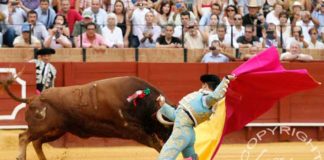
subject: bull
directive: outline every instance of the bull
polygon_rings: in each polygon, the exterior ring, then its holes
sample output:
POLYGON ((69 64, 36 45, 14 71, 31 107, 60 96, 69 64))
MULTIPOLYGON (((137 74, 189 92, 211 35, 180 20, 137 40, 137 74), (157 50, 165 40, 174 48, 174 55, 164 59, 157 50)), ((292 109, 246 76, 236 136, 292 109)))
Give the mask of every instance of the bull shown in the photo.
POLYGON ((160 151, 163 145, 171 134, 172 128, 160 123, 159 118, 164 124, 165 122, 158 111, 159 107, 155 99, 162 93, 156 87, 136 77, 126 76, 95 81, 87 84, 64 87, 59 87, 47 89, 39 95, 24 99, 16 96, 10 91, 9 86, 14 82, 14 77, 0 82, 8 94, 17 101, 27 103, 28 107, 25 113, 25 119, 29 128, 19 135, 19 151, 18 160, 26 160, 26 151, 27 145, 31 142, 40 160, 45 160, 46 158, 42 149, 42 144, 56 140, 68 132, 81 138, 96 137, 111 137, 134 140, 142 144, 160 151), (131 103, 126 100, 128 96, 140 89, 144 89, 148 88, 152 91, 145 97, 137 101, 136 107, 131 103))

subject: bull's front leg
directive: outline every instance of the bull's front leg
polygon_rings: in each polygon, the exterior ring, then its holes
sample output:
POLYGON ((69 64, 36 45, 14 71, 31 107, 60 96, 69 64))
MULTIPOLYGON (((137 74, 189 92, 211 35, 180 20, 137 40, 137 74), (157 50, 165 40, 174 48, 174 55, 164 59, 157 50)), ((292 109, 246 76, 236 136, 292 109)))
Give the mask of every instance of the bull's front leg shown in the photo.
POLYGON ((30 142, 31 141, 30 138, 30 134, 28 130, 20 134, 19 135, 19 154, 17 158, 15 159, 20 160, 26 160, 26 152, 27 146, 30 142))

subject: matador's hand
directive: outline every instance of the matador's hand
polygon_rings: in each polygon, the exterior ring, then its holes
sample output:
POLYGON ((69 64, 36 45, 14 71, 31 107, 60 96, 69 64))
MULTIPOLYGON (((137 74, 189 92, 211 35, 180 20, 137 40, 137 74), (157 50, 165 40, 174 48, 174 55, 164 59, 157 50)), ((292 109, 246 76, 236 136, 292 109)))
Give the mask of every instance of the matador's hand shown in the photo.
POLYGON ((228 85, 230 82, 230 81, 235 79, 236 77, 233 75, 229 75, 225 76, 219 85, 218 85, 213 94, 215 95, 213 97, 218 101, 223 98, 224 98, 226 92, 228 87, 228 85))

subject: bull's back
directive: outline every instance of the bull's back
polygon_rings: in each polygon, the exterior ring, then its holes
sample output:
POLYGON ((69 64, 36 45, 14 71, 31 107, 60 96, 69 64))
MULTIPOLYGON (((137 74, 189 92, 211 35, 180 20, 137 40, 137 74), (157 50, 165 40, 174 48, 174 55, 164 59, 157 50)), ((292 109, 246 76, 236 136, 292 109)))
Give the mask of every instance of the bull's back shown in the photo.
POLYGON ((127 97, 132 94, 136 91, 141 89, 150 88, 154 92, 158 92, 155 88, 148 83, 135 77, 125 76, 127 77, 119 77, 100 80, 88 83, 89 84, 53 88, 44 93, 44 97, 49 100, 52 105, 53 106, 61 111, 67 112, 72 115, 82 116, 83 118, 92 117, 96 117, 101 120, 124 117, 123 114, 127 115, 130 110, 134 107, 132 103, 127 102, 127 97), (111 117, 116 115, 119 115, 119 117, 111 117))

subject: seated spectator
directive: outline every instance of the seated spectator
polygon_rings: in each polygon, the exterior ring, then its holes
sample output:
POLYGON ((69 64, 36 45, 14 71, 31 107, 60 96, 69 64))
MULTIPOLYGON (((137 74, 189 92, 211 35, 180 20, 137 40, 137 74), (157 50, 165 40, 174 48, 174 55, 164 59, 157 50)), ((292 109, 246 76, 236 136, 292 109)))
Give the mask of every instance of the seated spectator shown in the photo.
MULTIPOLYGON (((71 9, 71 7, 70 0, 60 0, 60 11, 57 13, 63 15, 65 18, 67 22, 70 33, 73 33, 74 26, 77 21, 81 21, 82 19, 82 15, 81 17, 80 13, 73 9, 71 9)), ((76 1, 75 3, 77 3, 76 1)))
POLYGON ((8 2, 7 9, 6 9, 3 11, 6 18, 5 23, 6 25, 7 23, 7 27, 2 28, 2 33, 4 33, 3 38, 3 43, 9 47, 13 47, 13 42, 15 38, 16 37, 20 35, 21 35, 21 24, 23 24, 26 18, 26 16, 27 10, 24 10, 24 8, 20 7, 21 1, 17 0, 9 0, 8 2))
POLYGON ((288 19, 289 16, 287 12, 286 11, 282 11, 279 15, 279 17, 280 25, 275 28, 277 29, 276 32, 278 37, 280 41, 279 42, 279 46, 282 48, 286 48, 287 45, 286 38, 291 36, 291 27, 290 23, 288 19))
POLYGON ((204 49, 206 45, 207 39, 204 35, 197 27, 194 23, 195 22, 191 22, 188 27, 189 31, 185 33, 184 38, 184 44, 185 48, 190 49, 204 49))
POLYGON ((239 37, 237 40, 237 41, 239 48, 248 48, 252 47, 252 46, 257 44, 259 42, 259 38, 255 36, 253 36, 254 31, 254 27, 251 25, 246 25, 245 28, 245 33, 244 35, 239 37))
POLYGON ((173 17, 170 16, 171 11, 171 7, 172 3, 171 1, 162 1, 161 4, 161 6, 159 10, 158 9, 158 14, 157 19, 158 17, 157 23, 162 29, 164 32, 165 27, 168 23, 169 19, 173 17))
MULTIPOLYGON (((184 33, 184 34, 188 31, 189 23, 191 18, 190 17, 190 13, 187 11, 183 11, 185 12, 181 12, 181 25, 175 25, 175 29, 173 30, 175 30, 173 36, 178 38, 182 39, 182 33, 184 33)), ((171 22, 170 24, 172 24, 171 22)))
POLYGON ((43 42, 48 36, 49 35, 47 30, 45 26, 42 23, 38 22, 38 19, 37 14, 34 10, 30 10, 27 14, 27 22, 31 24, 32 26, 31 31, 32 29, 32 34, 37 38, 38 38, 39 41, 43 42))
POLYGON ((213 14, 212 14, 209 21, 207 26, 200 26, 200 30, 201 29, 204 27, 203 31, 204 31, 206 35, 208 35, 212 32, 216 32, 217 31, 217 27, 219 23, 219 21, 217 15, 213 14))
POLYGON ((245 61, 253 57, 259 53, 259 48, 255 46, 251 46, 253 47, 249 48, 249 53, 243 54, 242 60, 243 59, 245 61))
POLYGON ((208 25, 208 24, 210 21, 211 15, 214 15, 212 14, 216 15, 218 20, 220 20, 217 22, 222 22, 220 21, 222 20, 218 19, 221 15, 222 7, 217 3, 213 3, 211 7, 211 12, 208 14, 206 14, 202 15, 202 16, 199 22, 200 30, 204 30, 203 27, 204 26, 208 25))
POLYGON ((279 15, 283 10, 283 8, 282 4, 277 2, 278 3, 275 3, 273 7, 274 7, 274 10, 270 11, 271 12, 267 14, 266 17, 266 23, 271 23, 269 22, 276 24, 274 25, 278 25, 280 24, 279 15))
POLYGON ((103 27, 102 30, 103 37, 107 43, 108 47, 111 48, 122 48, 124 47, 122 31, 119 27, 115 26, 117 25, 117 18, 115 14, 113 13, 109 13, 107 16, 107 26, 103 27))
POLYGON ((304 62, 308 61, 312 61, 313 59, 313 57, 311 55, 303 54, 301 50, 301 46, 300 48, 299 42, 295 41, 293 41, 290 46, 291 46, 290 48, 290 52, 286 52, 282 54, 281 53, 280 60, 285 61, 304 61, 304 62))
POLYGON ((55 24, 51 30, 50 31, 50 36, 47 37, 44 42, 44 47, 49 48, 57 49, 58 48, 70 48, 72 47, 72 43, 71 42, 63 33, 63 25, 59 24, 55 24))
POLYGON ((318 41, 318 30, 316 28, 312 28, 309 30, 309 34, 311 37, 311 39, 308 44, 308 49, 324 49, 324 44, 322 42, 318 41))
POLYGON ((91 48, 102 49, 106 48, 107 47, 107 43, 101 35, 96 33, 97 26, 95 23, 91 22, 86 25, 86 32, 77 37, 77 47, 91 48))
POLYGON ((235 5, 230 5, 226 6, 224 14, 222 17, 222 22, 227 26, 235 25, 234 22, 234 16, 238 13, 237 8, 235 5))
POLYGON ((101 28, 105 26, 106 25, 107 17, 107 13, 104 9, 100 8, 102 7, 102 3, 101 0, 92 0, 91 5, 91 7, 89 7, 85 9, 84 9, 83 13, 88 12, 92 13, 92 19, 94 23, 99 25, 101 28))
POLYGON ((244 32, 245 28, 242 24, 243 20, 242 22, 242 15, 240 14, 235 14, 234 17, 234 26, 227 26, 226 33, 227 34, 230 36, 231 40, 231 46, 237 48, 238 48, 237 40, 239 37, 244 35, 244 32))
POLYGON ((181 40, 179 38, 173 37, 174 30, 174 26, 172 24, 168 24, 167 26, 166 24, 164 36, 161 35, 157 40, 156 47, 159 48, 181 48, 182 46, 181 40))
POLYGON ((41 43, 35 36, 31 35, 31 25, 27 23, 23 23, 21 29, 22 34, 14 39, 14 40, 13 44, 15 48, 41 48, 41 43))
POLYGON ((67 36, 65 37, 70 37, 70 31, 67 25, 67 22, 64 16, 59 14, 54 18, 54 23, 50 26, 49 31, 50 34, 51 30, 54 26, 54 25, 59 24, 57 25, 62 25, 63 29, 62 31, 63 35, 67 36))
POLYGON ((54 18, 56 17, 56 13, 49 5, 49 0, 40 0, 40 6, 36 9, 35 10, 36 14, 37 12, 38 18, 38 22, 42 23, 47 29, 54 23, 54 18))
MULTIPOLYGON (((128 14, 126 12, 131 10, 127 10, 123 1, 121 0, 116 0, 116 2, 114 4, 114 9, 113 14, 114 12, 117 17, 117 26, 122 30, 124 47, 129 47, 129 37, 131 30, 131 28, 128 14)), ((128 5, 133 3, 126 0, 124 1, 127 1, 128 5)))
POLYGON ((154 22, 154 17, 153 12, 150 11, 145 14, 146 26, 145 24, 143 33, 140 29, 138 32, 138 37, 140 41, 140 46, 138 47, 145 48, 155 48, 156 46, 156 41, 159 36, 160 36, 161 32, 161 28, 157 25, 154 22))
POLYGON ((288 39, 284 39, 284 41, 287 41, 286 49, 289 49, 292 42, 293 42, 297 41, 299 44, 301 48, 306 48, 308 47, 308 43, 306 42, 302 33, 303 33, 302 28, 299 26, 294 26, 292 29, 292 36, 287 38, 288 39))
POLYGON ((279 39, 276 33, 276 25, 273 23, 268 23, 265 27, 263 32, 262 45, 263 48, 268 48, 272 46, 278 47, 278 46, 279 39))
POLYGON ((209 48, 210 51, 206 53, 203 57, 201 62, 204 63, 214 63, 229 62, 229 58, 225 55, 222 53, 221 52, 221 44, 218 40, 214 40, 213 42, 212 40, 211 46, 209 48))
MULTIPOLYGON (((86 32, 86 25, 92 22, 92 13, 90 12, 85 12, 83 13, 83 17, 82 21, 80 21, 76 23, 75 23, 72 36, 74 37, 74 41, 76 44, 77 40, 77 37, 85 32, 86 32)), ((96 33, 100 34, 102 33, 101 30, 100 26, 98 24, 94 24, 96 25, 96 33)))
POLYGON ((225 24, 220 24, 217 26, 217 30, 216 34, 214 34, 210 35, 208 39, 209 45, 210 46, 212 41, 217 40, 221 43, 221 45, 227 48, 231 47, 231 38, 229 34, 226 34, 227 30, 226 31, 227 26, 226 28, 225 24))
POLYGON ((182 18, 182 13, 185 12, 189 14, 189 19, 190 17, 189 21, 195 21, 196 19, 196 18, 193 12, 189 11, 187 8, 187 6, 184 0, 175 0, 176 6, 175 4, 176 8, 174 12, 171 12, 170 17, 173 17, 171 18, 170 18, 168 23, 174 24, 175 26, 179 26, 183 25, 182 18))
MULTIPOLYGON (((309 42, 311 38, 310 37, 309 33, 308 33, 311 28, 315 27, 315 24, 313 23, 314 19, 311 18, 311 15, 309 11, 303 11, 301 14, 301 21, 297 22, 296 25, 301 27, 303 32, 302 35, 303 35, 306 42, 309 42)), ((318 27, 317 25, 316 27, 318 27)))

